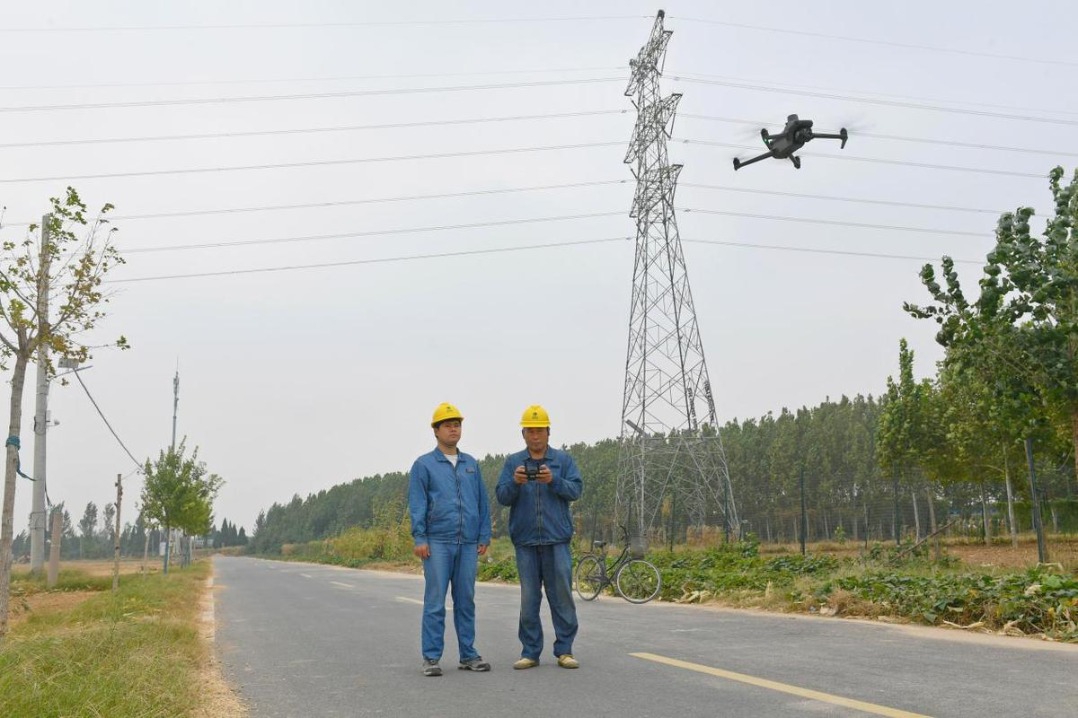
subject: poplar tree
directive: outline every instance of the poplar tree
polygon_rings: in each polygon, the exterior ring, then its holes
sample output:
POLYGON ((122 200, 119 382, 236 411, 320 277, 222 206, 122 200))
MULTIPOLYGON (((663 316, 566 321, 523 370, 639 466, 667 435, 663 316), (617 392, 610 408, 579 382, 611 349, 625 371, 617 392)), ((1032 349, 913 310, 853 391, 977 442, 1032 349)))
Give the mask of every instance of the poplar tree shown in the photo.
MULTIPOLYGON (((23 241, 4 241, 0 246, 0 370, 11 370, 11 389, 2 514, 0 521, 0 641, 6 635, 8 627, 15 493, 19 471, 19 441, 22 425, 22 402, 27 368, 41 344, 53 355, 82 363, 89 359, 89 347, 83 340, 105 315, 102 307, 110 300, 101 287, 105 276, 123 261, 111 240, 114 228, 106 228, 105 216, 114 207, 105 203, 94 220, 87 219, 87 208, 73 188, 68 187, 64 197, 50 199, 51 211, 43 220, 44 226, 31 225, 23 241), (48 295, 49 316, 42 316, 40 299, 48 295), (40 245, 36 234, 41 229, 40 245)), ((120 348, 128 348, 122 335, 116 343, 120 348)), ((54 372, 49 358, 47 368, 50 374, 54 372)))

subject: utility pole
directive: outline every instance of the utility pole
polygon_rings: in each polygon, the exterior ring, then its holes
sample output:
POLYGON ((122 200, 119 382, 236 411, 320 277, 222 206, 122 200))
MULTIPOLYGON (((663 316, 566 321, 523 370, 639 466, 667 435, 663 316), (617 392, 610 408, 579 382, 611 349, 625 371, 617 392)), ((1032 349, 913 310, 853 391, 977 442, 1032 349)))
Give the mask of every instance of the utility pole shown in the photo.
POLYGON ((799 482, 800 494, 801 525, 800 536, 800 547, 802 556, 806 556, 807 528, 807 517, 805 487, 805 477, 804 468, 801 466, 799 482))
POLYGON ((710 507, 722 512, 725 530, 740 528, 724 451, 719 435, 716 411, 675 215, 674 199, 677 178, 682 166, 668 162, 667 144, 681 94, 661 96, 659 82, 671 31, 664 30, 664 12, 659 10, 648 40, 630 64, 632 75, 624 95, 631 97, 637 112, 636 126, 623 162, 630 165, 637 184, 630 216, 636 221, 636 239, 622 413, 615 516, 618 523, 631 523, 630 530, 643 541, 660 520, 665 496, 681 495, 677 501, 691 524, 703 526, 710 507))
POLYGON ((180 380, 177 366, 173 382, 174 388, 174 406, 172 424, 172 429, 171 448, 175 450, 178 407, 179 389, 180 380))
POLYGON ((117 491, 114 544, 114 567, 113 574, 112 591, 116 592, 118 588, 118 581, 121 543, 120 542, 121 512, 121 504, 123 491, 122 486, 122 476, 117 473, 116 487, 117 491))
POLYGON ((50 555, 47 579, 47 588, 54 588, 58 579, 59 564, 62 534, 63 515, 61 511, 54 509, 52 516, 52 539, 50 549, 50 555))
MULTIPOLYGON (((177 366, 173 381, 174 391, 173 420, 172 425, 172 438, 170 447, 170 451, 174 451, 176 442, 176 434, 180 380, 177 366)), ((163 566, 163 573, 167 575, 171 556, 173 535, 176 531, 170 528, 165 537, 165 552, 163 566)))
POLYGON ((39 259, 39 273, 37 289, 37 333, 38 341, 36 367, 36 400, 34 422, 35 441, 34 446, 32 505, 30 520, 31 572, 37 574, 44 570, 44 554, 46 523, 46 440, 48 424, 48 331, 49 327, 48 310, 48 297, 50 288, 49 267, 51 258, 49 233, 50 215, 44 215, 41 224, 41 243, 39 259))

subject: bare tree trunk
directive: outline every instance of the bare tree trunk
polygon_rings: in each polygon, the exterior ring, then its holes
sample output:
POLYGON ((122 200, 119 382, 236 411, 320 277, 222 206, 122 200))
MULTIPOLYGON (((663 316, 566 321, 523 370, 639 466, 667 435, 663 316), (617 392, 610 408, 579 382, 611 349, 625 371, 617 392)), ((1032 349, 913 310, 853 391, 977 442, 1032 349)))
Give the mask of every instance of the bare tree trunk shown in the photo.
MULTIPOLYGON (((6 459, 2 519, 0 519, 0 641, 6 636, 8 630, 10 587, 12 556, 14 508, 19 456, 17 447, 9 442, 6 447, 6 459)), ((23 391, 29 352, 25 354, 17 354, 11 381, 9 440, 12 436, 17 440, 21 430, 22 405, 23 391)))
POLYGON ((1007 498, 1008 519, 1012 548, 1018 548, 1018 530, 1016 520, 1014 502, 1014 495, 1007 457, 1006 445, 1004 445, 1003 450, 1004 473, 1007 498))
POLYGON ((985 489, 985 483, 982 479, 980 483, 981 495, 982 520, 983 530, 983 541, 986 546, 991 544, 991 532, 990 519, 988 507, 987 497, 985 489))

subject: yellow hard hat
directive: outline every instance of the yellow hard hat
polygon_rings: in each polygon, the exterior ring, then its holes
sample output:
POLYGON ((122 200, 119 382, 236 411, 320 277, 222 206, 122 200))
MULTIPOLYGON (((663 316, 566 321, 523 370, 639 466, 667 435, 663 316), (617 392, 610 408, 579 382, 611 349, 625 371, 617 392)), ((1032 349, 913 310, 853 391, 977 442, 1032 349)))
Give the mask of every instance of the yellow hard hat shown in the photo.
POLYGON ((432 417, 431 424, 432 428, 436 427, 441 422, 452 419, 463 421, 463 417, 459 410, 453 405, 449 403, 441 403, 435 409, 432 417))
POLYGON ((550 423, 549 416, 546 410, 540 405, 531 405, 524 410, 521 420, 520 425, 525 428, 550 428, 550 423))

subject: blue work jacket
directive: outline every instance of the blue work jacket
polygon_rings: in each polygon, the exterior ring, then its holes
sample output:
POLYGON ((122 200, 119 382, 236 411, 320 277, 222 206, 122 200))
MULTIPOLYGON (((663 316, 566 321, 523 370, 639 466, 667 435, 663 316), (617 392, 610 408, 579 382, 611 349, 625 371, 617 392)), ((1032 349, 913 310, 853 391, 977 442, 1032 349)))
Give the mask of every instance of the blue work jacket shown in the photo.
POLYGON ((481 476, 479 465, 473 457, 458 451, 458 459, 455 467, 440 450, 436 450, 420 456, 411 467, 409 486, 409 509, 415 546, 427 544, 431 541, 462 544, 473 543, 489 545, 491 538, 491 520, 487 492, 481 476))
POLYGON ((522 485, 516 484, 513 477, 515 469, 524 464, 526 459, 534 463, 527 450, 508 455, 496 486, 496 497, 500 504, 510 507, 509 530, 512 541, 515 545, 544 545, 568 542, 574 534, 574 528, 570 504, 581 496, 583 485, 582 478, 574 460, 568 453, 548 447, 545 456, 537 463, 547 465, 553 476, 551 483, 541 484, 534 480, 522 485))

